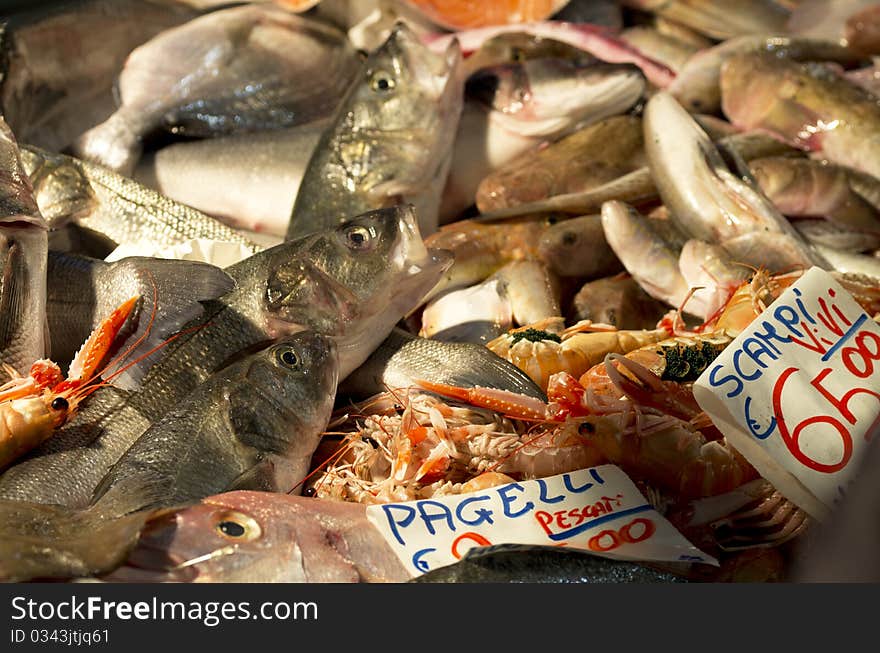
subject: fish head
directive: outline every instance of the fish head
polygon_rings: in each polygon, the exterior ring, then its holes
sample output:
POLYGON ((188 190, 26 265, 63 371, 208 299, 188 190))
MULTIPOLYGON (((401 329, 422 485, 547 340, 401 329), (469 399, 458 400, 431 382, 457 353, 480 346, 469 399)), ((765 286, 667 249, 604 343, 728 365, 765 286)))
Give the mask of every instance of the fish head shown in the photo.
POLYGON ((245 360, 242 366, 241 377, 230 394, 235 393, 239 404, 249 406, 248 412, 252 412, 264 403, 281 415, 284 422, 288 427, 273 432, 290 434, 297 429, 289 428, 291 424, 317 426, 317 430, 323 429, 331 411, 338 379, 338 359, 336 343, 332 338, 309 330, 304 330, 285 338, 245 360))
POLYGON ((43 151, 33 147, 27 147, 20 150, 22 164, 31 181, 35 200, 40 212, 48 223, 50 229, 58 229, 68 223, 92 214, 97 208, 98 200, 83 170, 73 158, 43 151))
POLYGON ((288 251, 287 246, 298 241, 302 249, 299 256, 278 258, 269 275, 266 289, 264 310, 275 336, 294 325, 305 326, 321 333, 336 337, 339 350, 341 379, 364 360, 388 334, 395 323, 416 306, 451 265, 453 257, 446 251, 427 248, 423 242, 412 205, 400 205, 367 212, 350 219, 334 228, 316 233, 280 246, 279 256, 288 251))
POLYGON ((622 112, 635 103, 642 94, 645 86, 645 76, 635 65, 573 60, 547 57, 496 65, 482 69, 469 78, 466 87, 466 96, 484 105, 493 112, 493 118, 519 134, 537 136, 549 136, 556 135, 586 120, 594 121, 622 112))
POLYGON ((238 496, 263 495, 255 492, 233 492, 208 498, 196 504, 156 512, 142 530, 139 541, 124 564, 101 580, 119 582, 263 582, 304 580, 289 575, 294 574, 301 557, 295 534, 269 502, 239 500, 238 496))
POLYGON ((445 52, 440 54, 434 52, 424 45, 412 29, 402 22, 398 22, 384 43, 366 58, 360 77, 355 84, 350 116, 355 130, 376 130, 390 133, 415 131, 426 133, 440 127, 451 125, 458 120, 463 100, 463 79, 461 50, 457 40, 453 40, 445 52))

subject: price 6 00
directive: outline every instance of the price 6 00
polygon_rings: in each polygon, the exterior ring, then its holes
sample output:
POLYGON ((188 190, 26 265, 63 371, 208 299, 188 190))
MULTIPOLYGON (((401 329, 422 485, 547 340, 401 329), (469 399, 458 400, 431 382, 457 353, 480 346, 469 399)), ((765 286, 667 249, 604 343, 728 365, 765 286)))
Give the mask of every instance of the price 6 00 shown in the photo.
MULTIPOLYGON (((849 429, 842 421, 831 415, 817 415, 804 419, 792 428, 785 421, 782 409, 782 394, 786 381, 800 369, 791 366, 785 370, 777 380, 773 392, 773 407, 777 420, 781 438, 793 457, 805 466, 816 471, 826 473, 834 473, 844 468, 851 458, 853 450, 852 436, 849 429), (840 460, 832 464, 825 463, 812 458, 804 452, 800 445, 801 434, 805 428, 820 423, 829 424, 838 434, 842 443, 843 452, 840 460)), ((854 346, 843 348, 841 352, 841 359, 846 369, 856 378, 863 379, 871 377, 874 372, 874 362, 880 360, 880 336, 868 331, 862 331, 854 337, 854 346)), ((834 369, 829 367, 824 369, 809 382, 837 412, 852 426, 857 422, 856 417, 849 408, 850 400, 856 395, 867 394, 880 399, 878 392, 867 388, 857 387, 850 390, 841 397, 837 397, 822 384, 834 369)))

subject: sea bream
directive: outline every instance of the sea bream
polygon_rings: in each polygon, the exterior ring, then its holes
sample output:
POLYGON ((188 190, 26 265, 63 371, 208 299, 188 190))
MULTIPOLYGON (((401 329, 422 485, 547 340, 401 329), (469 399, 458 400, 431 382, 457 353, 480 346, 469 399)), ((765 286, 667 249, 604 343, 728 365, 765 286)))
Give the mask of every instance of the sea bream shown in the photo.
POLYGON ((122 565, 100 579, 111 582, 406 582, 411 576, 382 535, 367 519, 365 505, 263 492, 237 491, 209 497, 194 505, 173 511, 160 513, 146 525, 136 545, 122 565))
POLYGON ((383 45, 368 56, 334 114, 332 123, 319 140, 298 189, 286 235, 289 239, 337 224, 347 217, 371 209, 407 202, 415 205, 421 231, 425 237, 436 230, 438 205, 451 160, 453 140, 461 112, 463 92, 460 51, 456 41, 442 54, 432 53, 404 23, 398 23, 383 45))
POLYGON ((81 136, 74 145, 74 154, 129 175, 140 156, 143 139, 156 129, 165 128, 197 137, 288 126, 312 120, 335 108, 357 70, 357 56, 342 32, 332 26, 290 13, 270 3, 244 5, 211 12, 162 33, 130 52, 118 81, 121 105, 110 117, 81 136))
MULTIPOLYGON (((234 289, 216 301, 206 302, 203 315, 184 327, 182 335, 161 349, 158 362, 152 364, 135 393, 109 387, 99 389, 81 409, 78 415, 43 445, 0 476, 0 497, 80 507, 87 504, 97 483, 126 450, 150 426, 221 365, 247 348, 307 328, 335 338, 340 362, 339 378, 344 378, 373 352, 403 316, 413 309, 450 263, 449 254, 424 247, 411 207, 395 207, 362 214, 337 227, 278 245, 225 269, 236 285, 234 289)), ((136 381, 139 367, 133 367, 120 376, 136 381)))
MULTIPOLYGON (((304 479, 313 453, 329 420, 334 398, 338 371, 334 340, 310 331, 303 331, 234 362, 217 372, 171 409, 136 441, 100 482, 88 508, 77 510, 19 502, 15 521, 4 521, 0 561, 0 579, 63 578, 109 571, 104 562, 122 557, 131 545, 128 526, 138 513, 195 502, 214 493, 236 488, 288 491, 304 479), (43 545, 39 552, 33 549, 34 540, 42 537, 43 545), (91 547, 79 547, 91 537, 91 547)), ((0 514, 9 509, 12 502, 0 502, 0 514)))

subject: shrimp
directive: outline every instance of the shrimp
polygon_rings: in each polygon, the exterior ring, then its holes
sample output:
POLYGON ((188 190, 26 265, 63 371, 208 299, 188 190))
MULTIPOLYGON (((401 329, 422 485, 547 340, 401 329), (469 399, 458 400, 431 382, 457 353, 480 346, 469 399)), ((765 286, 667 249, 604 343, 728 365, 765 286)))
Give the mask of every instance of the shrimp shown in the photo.
MULTIPOLYGON (((124 302, 97 326, 77 353, 70 365, 66 380, 56 364, 48 360, 39 360, 34 363, 27 378, 7 368, 12 380, 0 387, 0 470, 52 436, 55 430, 73 418, 80 403, 91 394, 144 357, 152 353, 155 349, 116 370, 100 383, 94 383, 106 370, 119 363, 147 337, 149 328, 122 354, 101 368, 117 336, 133 311, 139 299, 139 294, 124 302)), ((155 301, 149 324, 155 319, 156 307, 155 301)), ((173 336, 162 345, 177 337, 173 336)))
POLYGON ((581 375, 598 363, 609 353, 624 353, 668 338, 672 334, 666 327, 650 330, 618 330, 610 325, 582 321, 566 329, 562 329, 563 318, 559 317, 515 329, 488 343, 487 347, 496 354, 508 360, 528 375, 540 387, 546 392, 550 376, 563 371, 576 377, 581 375))

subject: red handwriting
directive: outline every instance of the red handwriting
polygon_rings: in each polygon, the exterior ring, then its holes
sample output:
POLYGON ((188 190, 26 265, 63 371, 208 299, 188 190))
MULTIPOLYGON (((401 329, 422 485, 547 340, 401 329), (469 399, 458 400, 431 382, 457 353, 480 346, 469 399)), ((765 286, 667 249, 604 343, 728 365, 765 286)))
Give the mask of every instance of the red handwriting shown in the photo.
MULTIPOLYGON (((853 442, 851 430, 845 423, 833 415, 819 414, 807 418, 792 426, 784 418, 782 404, 782 396, 787 381, 801 369, 790 367, 783 371, 775 383, 772 395, 773 408, 782 440, 793 457, 806 467, 818 472, 830 474, 840 471, 849 463, 853 452, 853 442), (809 456, 801 447, 801 439, 804 429, 819 424, 826 424, 836 432, 841 441, 842 451, 840 460, 833 463, 821 462, 809 456)), ((861 331, 854 337, 854 345, 841 349, 841 358, 847 371, 858 379, 868 378, 874 371, 874 361, 880 360, 880 337, 870 331, 861 331)), ((857 386, 838 397, 826 387, 826 380, 835 371, 830 366, 821 370, 810 382, 826 402, 850 425, 855 425, 857 420, 849 405, 853 397, 866 394, 880 399, 880 393, 864 387, 857 386)))
POLYGON ((615 506, 620 507, 623 494, 618 494, 613 498, 604 496, 596 503, 578 508, 556 511, 552 513, 541 510, 535 511, 535 517, 548 536, 552 536, 555 531, 575 528, 585 521, 612 512, 615 506))
POLYGON ((462 554, 459 550, 459 544, 465 540, 469 540, 473 542, 478 546, 491 546, 491 542, 481 534, 470 531, 461 535, 454 540, 451 547, 451 552, 456 559, 460 559, 462 554))
POLYGON ((626 543, 633 544, 646 540, 652 536, 656 530, 656 526, 652 520, 645 518, 637 518, 628 523, 617 530, 607 529, 590 538, 587 545, 590 550, 601 552, 611 551, 626 543))

